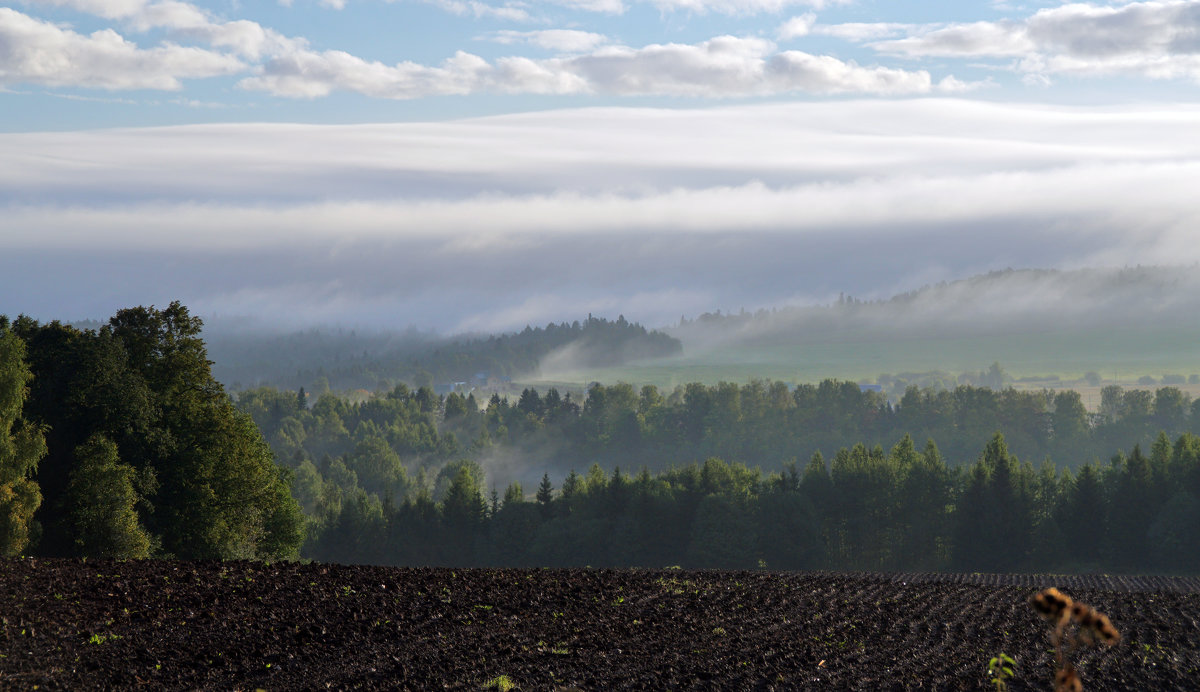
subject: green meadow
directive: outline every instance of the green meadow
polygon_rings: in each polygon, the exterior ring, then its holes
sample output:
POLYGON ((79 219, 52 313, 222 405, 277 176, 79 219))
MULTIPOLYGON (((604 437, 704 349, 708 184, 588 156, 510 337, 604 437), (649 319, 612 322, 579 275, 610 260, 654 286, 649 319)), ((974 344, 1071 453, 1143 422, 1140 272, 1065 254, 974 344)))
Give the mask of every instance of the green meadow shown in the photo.
POLYGON ((1079 383, 1089 370, 1098 373, 1104 382, 1134 385, 1140 377, 1151 376, 1160 382, 1165 373, 1186 376, 1200 372, 1200 326, 1144 329, 1118 328, 1042 331, 1014 331, 983 335, 919 338, 860 337, 842 340, 809 339, 774 343, 733 341, 710 347, 684 341, 684 353, 678 357, 632 363, 614 367, 578 369, 525 378, 528 384, 584 385, 592 380, 607 383, 620 381, 669 388, 691 382, 713 384, 720 381, 742 382, 759 378, 798 383, 833 378, 875 383, 881 373, 944 371, 955 375, 983 370, 998 361, 1017 386, 1047 387, 1047 382, 1079 383))

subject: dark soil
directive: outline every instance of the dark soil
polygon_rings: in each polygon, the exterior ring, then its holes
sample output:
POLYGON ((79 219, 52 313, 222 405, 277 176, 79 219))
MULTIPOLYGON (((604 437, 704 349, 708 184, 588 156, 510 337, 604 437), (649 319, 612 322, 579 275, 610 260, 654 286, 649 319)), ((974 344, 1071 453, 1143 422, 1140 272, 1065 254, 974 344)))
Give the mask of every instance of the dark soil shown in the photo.
POLYGON ((502 675, 520 689, 698 688, 717 689, 990 689, 985 671, 988 658, 1002 651, 1017 659, 1017 677, 1009 689, 1050 689, 1051 654, 1046 629, 1027 603, 1038 587, 1052 584, 1109 614, 1124 638, 1114 649, 1081 651, 1075 656, 1087 690, 1163 690, 1200 688, 1200 586, 1195 579, 660 571, 405 569, 327 565, 145 561, 116 561, 0 560, 0 689, 25 689, 378 689, 482 688, 502 675))

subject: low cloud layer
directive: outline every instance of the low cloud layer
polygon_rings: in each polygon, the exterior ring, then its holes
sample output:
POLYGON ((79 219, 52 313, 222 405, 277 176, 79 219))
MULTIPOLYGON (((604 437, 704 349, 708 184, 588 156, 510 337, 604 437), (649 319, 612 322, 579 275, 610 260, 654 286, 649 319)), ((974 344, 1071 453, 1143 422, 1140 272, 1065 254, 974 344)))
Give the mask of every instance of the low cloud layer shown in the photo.
POLYGON ((1200 262, 1194 233, 1200 222, 1193 182, 1200 177, 1200 112, 1190 107, 1071 109, 932 99, 749 106, 703 110, 587 109, 437 123, 342 126, 219 125, 0 136, 0 204, 7 230, 0 237, 0 293, 9 297, 3 311, 53 318, 101 317, 129 304, 183 300, 205 314, 246 315, 291 326, 322 322, 492 330, 577 318, 588 311, 661 325, 709 310, 826 301, 842 290, 864 298, 884 297, 928 283, 1006 267, 1069 267, 1200 262))

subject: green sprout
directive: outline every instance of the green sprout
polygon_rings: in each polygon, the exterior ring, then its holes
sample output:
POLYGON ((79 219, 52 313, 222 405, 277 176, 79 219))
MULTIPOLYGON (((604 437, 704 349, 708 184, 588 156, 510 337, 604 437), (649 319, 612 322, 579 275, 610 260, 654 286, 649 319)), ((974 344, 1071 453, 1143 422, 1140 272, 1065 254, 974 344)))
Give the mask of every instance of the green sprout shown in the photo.
POLYGON ((508 692, 511 690, 517 689, 517 685, 506 675, 500 675, 484 683, 483 689, 496 689, 500 692, 508 692))
POLYGON ((997 692, 1004 692, 1007 688, 1007 681, 1015 677, 1015 672, 1016 660, 1002 652, 999 655, 990 659, 988 665, 988 674, 991 678, 990 682, 995 686, 997 692))

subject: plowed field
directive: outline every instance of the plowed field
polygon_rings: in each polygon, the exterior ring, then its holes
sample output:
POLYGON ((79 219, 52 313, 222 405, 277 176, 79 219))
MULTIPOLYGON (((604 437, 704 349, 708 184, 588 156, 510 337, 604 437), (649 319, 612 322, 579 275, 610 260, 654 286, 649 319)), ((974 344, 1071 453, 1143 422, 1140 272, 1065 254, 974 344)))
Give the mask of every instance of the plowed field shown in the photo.
POLYGON ((0 559, 0 689, 45 689, 478 689, 501 678, 521 689, 699 688, 704 689, 990 689, 984 672, 988 658, 1003 650, 1018 660, 1014 690, 1049 689, 1051 655, 1046 632, 1027 602, 1038 587, 1053 585, 1109 614, 1124 638, 1113 649, 1081 651, 1076 657, 1087 690, 1200 689, 1200 586, 1195 579, 968 575, 910 575, 684 571, 404 569, 326 565, 150 561, 132 562, 0 559))

